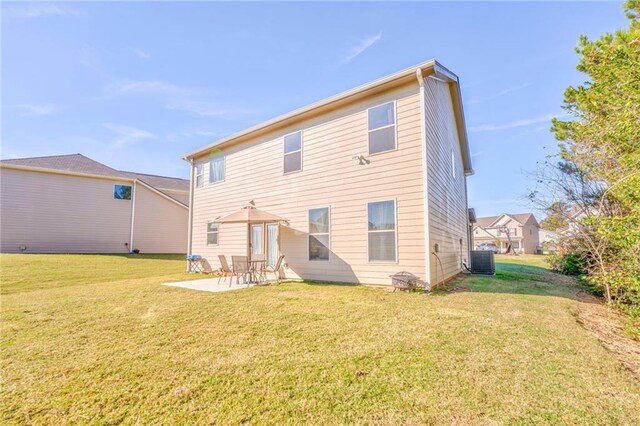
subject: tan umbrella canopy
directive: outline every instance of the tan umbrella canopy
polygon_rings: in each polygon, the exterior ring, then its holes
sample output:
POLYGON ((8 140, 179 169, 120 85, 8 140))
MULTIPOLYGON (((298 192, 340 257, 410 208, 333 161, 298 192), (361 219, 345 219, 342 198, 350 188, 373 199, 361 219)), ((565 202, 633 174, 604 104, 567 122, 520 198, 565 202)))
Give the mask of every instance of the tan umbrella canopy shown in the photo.
POLYGON ((258 223, 281 222, 286 222, 287 219, 258 209, 252 206, 245 206, 241 210, 219 218, 214 221, 220 223, 258 223))

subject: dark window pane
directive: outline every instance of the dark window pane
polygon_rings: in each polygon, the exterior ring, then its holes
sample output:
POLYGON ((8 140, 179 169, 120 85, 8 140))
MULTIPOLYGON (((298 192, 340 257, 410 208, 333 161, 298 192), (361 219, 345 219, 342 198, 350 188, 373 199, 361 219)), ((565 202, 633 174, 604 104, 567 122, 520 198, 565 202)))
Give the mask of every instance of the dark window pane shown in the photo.
POLYGON ((388 231, 386 232, 370 232, 368 240, 369 250, 369 261, 383 261, 396 262, 396 252, 395 231, 388 231))
POLYGON ((369 132, 369 153, 372 154, 391 150, 395 149, 395 126, 393 126, 369 132))
POLYGON ((309 235, 309 260, 329 260, 329 235, 309 235))
POLYGON ((309 233, 313 234, 318 233, 329 233, 329 209, 327 208, 309 209, 309 233))
POLYGON ((131 199, 132 193, 131 195, 132 188, 131 186, 123 185, 115 185, 114 188, 114 198, 117 199, 131 200, 131 199))
POLYGON ((302 142, 301 132, 297 132, 293 134, 284 137, 284 152, 287 153, 295 151, 301 150, 301 140, 302 142))
POLYGON ((217 232, 207 233, 207 244, 210 245, 217 245, 218 243, 218 234, 217 232))
POLYGON ((208 223, 207 226, 207 231, 210 232, 217 231, 218 229, 218 223, 208 223))
POLYGON ((369 130, 372 130, 389 125, 394 124, 395 120, 394 108, 394 104, 395 103, 391 102, 374 108, 369 109, 368 113, 369 121, 369 130))
POLYGON ((293 153, 284 155, 284 173, 301 170, 301 158, 302 152, 297 152, 293 153))
POLYGON ((368 230, 395 230, 395 202, 390 200, 391 201, 373 202, 368 204, 368 230))

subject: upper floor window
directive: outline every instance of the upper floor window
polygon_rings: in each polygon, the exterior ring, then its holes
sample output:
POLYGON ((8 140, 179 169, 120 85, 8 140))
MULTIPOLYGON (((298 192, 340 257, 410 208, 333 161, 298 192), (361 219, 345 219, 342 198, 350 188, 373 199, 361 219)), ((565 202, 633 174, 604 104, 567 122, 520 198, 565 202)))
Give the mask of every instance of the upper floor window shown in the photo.
POLYGON ((284 174, 302 170, 302 132, 300 131, 284 136, 284 174))
POLYGON ((219 156, 212 159, 209 164, 209 183, 220 182, 225 180, 225 156, 219 156))
POLYGON ((128 185, 115 185, 114 188, 114 199, 116 199, 131 200, 132 192, 132 187, 128 185))
POLYGON ((204 178, 204 169, 203 164, 197 164, 195 167, 195 186, 198 188, 203 186, 204 178))
POLYGON ((368 260, 371 262, 396 262, 397 257, 396 248, 396 211, 394 199, 388 201, 374 202, 368 203, 368 260))
POLYGON ((368 130, 369 154, 372 154, 389 151, 396 149, 395 102, 391 102, 368 109, 368 130))
POLYGON ((328 206, 323 208, 310 209, 308 213, 309 239, 309 244, 308 248, 309 252, 309 260, 329 260, 330 234, 330 215, 328 206))
POLYGON ((218 245, 219 241, 219 223, 210 222, 208 223, 207 224, 207 245, 218 245))
POLYGON ((451 164, 452 176, 455 180, 456 176, 456 162, 455 155, 453 150, 451 150, 451 164))

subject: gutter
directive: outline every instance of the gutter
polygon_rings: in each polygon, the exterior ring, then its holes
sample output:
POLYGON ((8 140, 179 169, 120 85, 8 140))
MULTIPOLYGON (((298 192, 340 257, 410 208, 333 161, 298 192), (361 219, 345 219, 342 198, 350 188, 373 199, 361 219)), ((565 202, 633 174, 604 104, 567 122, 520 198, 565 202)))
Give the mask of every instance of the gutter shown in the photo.
MULTIPOLYGON (((194 189, 195 182, 194 181, 194 160, 190 158, 190 180, 189 195, 188 218, 188 233, 187 250, 187 254, 189 257, 192 253, 193 213, 194 189)), ((186 269, 188 273, 190 270, 189 266, 189 262, 187 260, 187 267, 186 269)))
POLYGON ((419 86, 420 108, 421 115, 420 119, 421 123, 421 143, 423 183, 423 206, 424 212, 423 216, 424 238, 424 256, 425 266, 424 291, 428 291, 431 289, 430 274, 431 270, 430 266, 431 252, 430 247, 429 216, 429 199, 428 176, 427 138, 426 137, 426 117, 425 102, 426 100, 424 80, 422 70, 419 66, 415 71, 419 86))
POLYGON ((132 194, 132 201, 131 218, 130 235, 129 248, 129 252, 131 253, 133 249, 134 236, 135 216, 136 193, 136 182, 134 179, 133 183, 132 194))
MULTIPOLYGON (((366 84, 357 87, 327 98, 264 122, 207 145, 195 151, 185 154, 182 158, 187 161, 192 158, 204 153, 212 148, 221 146, 259 131, 263 131, 269 128, 283 126, 285 122, 338 102, 343 101, 358 96, 363 96, 368 92, 374 90, 380 90, 384 85, 391 84, 403 78, 408 80, 412 79, 417 66, 413 66, 366 84)), ((420 70, 438 70, 448 76, 453 74, 433 59, 417 65, 420 70)))
POLYGON ((446 82, 455 83, 450 86, 452 102, 457 120, 457 129, 464 160, 465 175, 469 176, 474 173, 472 168, 461 96, 458 77, 452 72, 433 59, 365 84, 279 116, 209 144, 201 148, 186 154, 182 158, 187 161, 198 156, 203 155, 214 148, 218 148, 247 140, 251 137, 281 128, 291 123, 302 120, 306 117, 323 109, 327 109, 338 104, 351 102, 394 86, 400 85, 404 82, 410 82, 418 69, 423 76, 432 75, 446 82))

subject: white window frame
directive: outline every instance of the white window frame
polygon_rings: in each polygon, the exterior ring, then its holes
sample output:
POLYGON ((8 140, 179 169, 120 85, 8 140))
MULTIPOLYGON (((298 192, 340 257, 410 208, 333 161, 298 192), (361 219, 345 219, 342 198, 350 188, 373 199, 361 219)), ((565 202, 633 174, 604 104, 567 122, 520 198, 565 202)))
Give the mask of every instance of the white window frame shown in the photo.
POLYGON ((206 236, 206 245, 209 246, 218 246, 220 241, 219 242, 220 238, 219 225, 217 222, 213 221, 209 221, 208 223, 207 221, 206 236), (217 234, 217 243, 209 243, 209 234, 215 234, 213 233, 217 234), (209 231, 209 225, 211 224, 215 224, 216 226, 216 230, 214 231, 209 231))
POLYGON ((384 198, 380 199, 371 200, 367 201, 365 205, 365 218, 366 216, 365 228, 367 232, 366 238, 367 254, 367 264, 399 264, 398 230, 398 207, 397 198, 384 198), (369 211, 368 207, 370 203, 384 202, 387 201, 394 201, 394 221, 395 229, 394 227, 395 239, 395 261, 380 261, 378 260, 374 261, 370 260, 369 245, 369 233, 391 232, 388 230, 374 230, 372 231, 368 229, 368 211, 369 211))
POLYGON ((397 100, 392 100, 367 108, 367 146, 368 156, 372 156, 386 153, 396 151, 398 148, 397 119, 397 100), (376 131, 394 126, 394 148, 388 150, 371 153, 370 148, 370 133, 376 131), (383 126, 375 129, 369 129, 369 111, 376 108, 391 103, 393 104, 394 112, 394 123, 390 125, 383 126))
POLYGON ((194 185, 196 188, 200 188, 204 186, 204 165, 203 163, 199 163, 194 165, 195 169, 194 178, 194 185), (198 180, 199 176, 201 178, 201 182, 198 186, 198 180))
POLYGON ((308 231, 307 240, 307 255, 308 261, 313 262, 330 262, 332 257, 331 246, 331 226, 332 222, 331 213, 331 208, 330 204, 325 206, 321 206, 313 207, 307 209, 307 227, 308 231), (309 226, 309 214, 310 210, 323 209, 326 208, 328 211, 328 233, 311 233, 309 226), (328 246, 329 254, 328 259, 310 259, 310 237, 314 235, 328 235, 328 246))
POLYGON ((455 180, 457 176, 456 169, 456 160, 455 153, 453 149, 451 149, 451 164, 452 176, 454 180, 455 180))
POLYGON ((215 155, 210 158, 209 163, 209 176, 208 183, 209 185, 214 184, 225 182, 226 178, 226 155, 215 155), (211 182, 211 163, 215 160, 217 160, 221 158, 222 159, 223 165, 223 179, 221 180, 211 182))
POLYGON ((286 175, 296 173, 303 171, 303 162, 304 154, 303 150, 304 144, 304 133, 302 129, 287 134, 283 136, 282 140, 283 154, 282 161, 283 159, 283 175, 286 175), (292 154, 300 152, 300 169, 296 170, 288 171, 288 172, 284 170, 285 158, 288 155, 292 154), (297 133, 300 133, 300 148, 301 149, 289 152, 285 152, 286 147, 285 140, 287 136, 290 136, 297 133))

